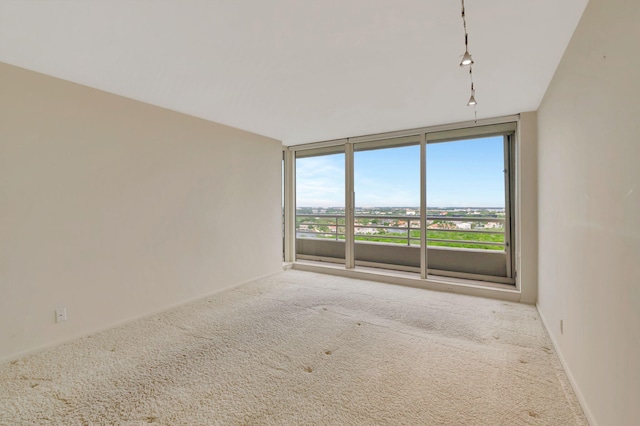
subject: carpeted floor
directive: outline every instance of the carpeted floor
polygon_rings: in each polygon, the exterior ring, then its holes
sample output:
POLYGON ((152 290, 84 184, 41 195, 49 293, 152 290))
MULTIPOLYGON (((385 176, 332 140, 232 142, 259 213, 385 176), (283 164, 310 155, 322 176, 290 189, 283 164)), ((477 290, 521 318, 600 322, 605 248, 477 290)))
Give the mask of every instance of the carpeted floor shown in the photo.
POLYGON ((367 424, 458 425, 587 425, 534 306, 394 286, 291 270, 127 325, 91 336, 0 366, 0 425, 53 424, 159 424, 163 425, 306 424, 363 425, 367 424))

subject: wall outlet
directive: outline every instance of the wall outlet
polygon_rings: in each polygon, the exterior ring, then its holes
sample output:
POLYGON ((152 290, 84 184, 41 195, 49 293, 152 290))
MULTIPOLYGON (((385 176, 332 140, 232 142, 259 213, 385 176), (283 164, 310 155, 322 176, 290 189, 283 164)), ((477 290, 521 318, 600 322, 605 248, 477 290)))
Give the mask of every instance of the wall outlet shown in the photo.
POLYGON ((55 312, 56 318, 56 323, 65 321, 67 320, 67 316, 66 307, 58 307, 55 312))
POLYGON ((561 318, 560 323, 560 331, 562 335, 563 333, 563 321, 561 318))

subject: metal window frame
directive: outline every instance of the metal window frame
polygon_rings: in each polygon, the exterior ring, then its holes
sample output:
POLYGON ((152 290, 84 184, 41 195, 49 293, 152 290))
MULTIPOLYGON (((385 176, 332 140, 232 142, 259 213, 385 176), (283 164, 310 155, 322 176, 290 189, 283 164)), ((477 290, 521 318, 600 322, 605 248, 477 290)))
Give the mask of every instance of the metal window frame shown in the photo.
MULTIPOLYGON (((494 136, 503 136, 504 175, 505 209, 505 232, 506 277, 499 279, 495 277, 481 277, 485 279, 492 279, 497 282, 512 284, 517 287, 515 272, 516 268, 515 255, 516 251, 514 246, 516 241, 515 234, 515 182, 514 178, 515 160, 514 154, 518 121, 493 124, 484 124, 479 126, 426 133, 426 144, 461 141, 463 140, 483 138, 494 136)), ((427 275, 431 274, 459 278, 465 278, 469 275, 461 272, 431 270, 427 268, 427 275)))
MULTIPOLYGON (((515 222, 517 205, 516 201, 517 193, 516 189, 517 131, 519 115, 503 117, 375 134, 291 146, 285 147, 285 257, 287 261, 295 262, 295 214, 296 210, 295 189, 295 159, 339 153, 345 153, 345 269, 355 269, 355 239, 353 222, 355 214, 354 171, 354 152, 359 151, 420 144, 420 218, 421 222, 420 253, 421 264, 420 277, 425 280, 429 278, 426 218, 426 204, 427 144, 494 136, 504 135, 505 179, 505 242, 508 242, 507 267, 507 280, 518 288, 516 270, 515 247, 517 226, 515 222)), ((449 276, 465 278, 468 274, 452 272, 449 276)), ((494 282, 504 282, 503 278, 494 282)))

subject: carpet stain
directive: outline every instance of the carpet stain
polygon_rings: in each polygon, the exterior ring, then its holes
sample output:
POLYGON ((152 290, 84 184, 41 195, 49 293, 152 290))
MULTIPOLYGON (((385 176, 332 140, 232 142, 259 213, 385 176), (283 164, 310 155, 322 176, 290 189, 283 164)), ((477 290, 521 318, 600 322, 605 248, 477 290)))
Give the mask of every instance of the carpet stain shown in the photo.
POLYGON ((69 401, 69 400, 59 396, 58 394, 53 394, 53 397, 58 400, 62 402, 66 405, 68 406, 72 405, 71 401, 69 401))
POLYGON ((304 366, 304 371, 308 373, 312 373, 313 371, 313 369, 311 367, 307 366, 305 368, 304 366))
POLYGON ((148 416, 143 419, 148 423, 155 423, 157 419, 157 417, 153 416, 148 416))
POLYGON ((332 351, 328 350, 324 352, 326 353, 324 354, 328 355, 332 355, 332 351))
POLYGON ((552 350, 548 347, 545 346, 541 348, 542 350, 548 354, 552 354, 552 350))
POLYGON ((519 362, 523 364, 527 364, 527 361, 522 359, 519 359, 519 362))
POLYGON ((51 378, 43 377, 33 377, 24 375, 20 375, 18 378, 21 380, 30 381, 52 381, 52 379, 51 378))
POLYGON ((529 416, 534 418, 538 418, 540 417, 539 414, 534 411, 530 410, 528 412, 529 416))

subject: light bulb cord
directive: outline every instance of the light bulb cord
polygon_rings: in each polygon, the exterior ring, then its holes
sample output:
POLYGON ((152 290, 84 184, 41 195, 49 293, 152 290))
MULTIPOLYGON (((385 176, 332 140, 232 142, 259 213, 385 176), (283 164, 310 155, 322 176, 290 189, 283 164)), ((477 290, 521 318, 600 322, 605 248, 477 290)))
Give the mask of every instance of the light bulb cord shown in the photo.
POLYGON ((463 26, 465 38, 465 52, 468 52, 468 36, 466 20, 464 0, 461 0, 462 4, 462 10, 461 14, 463 22, 463 26))

